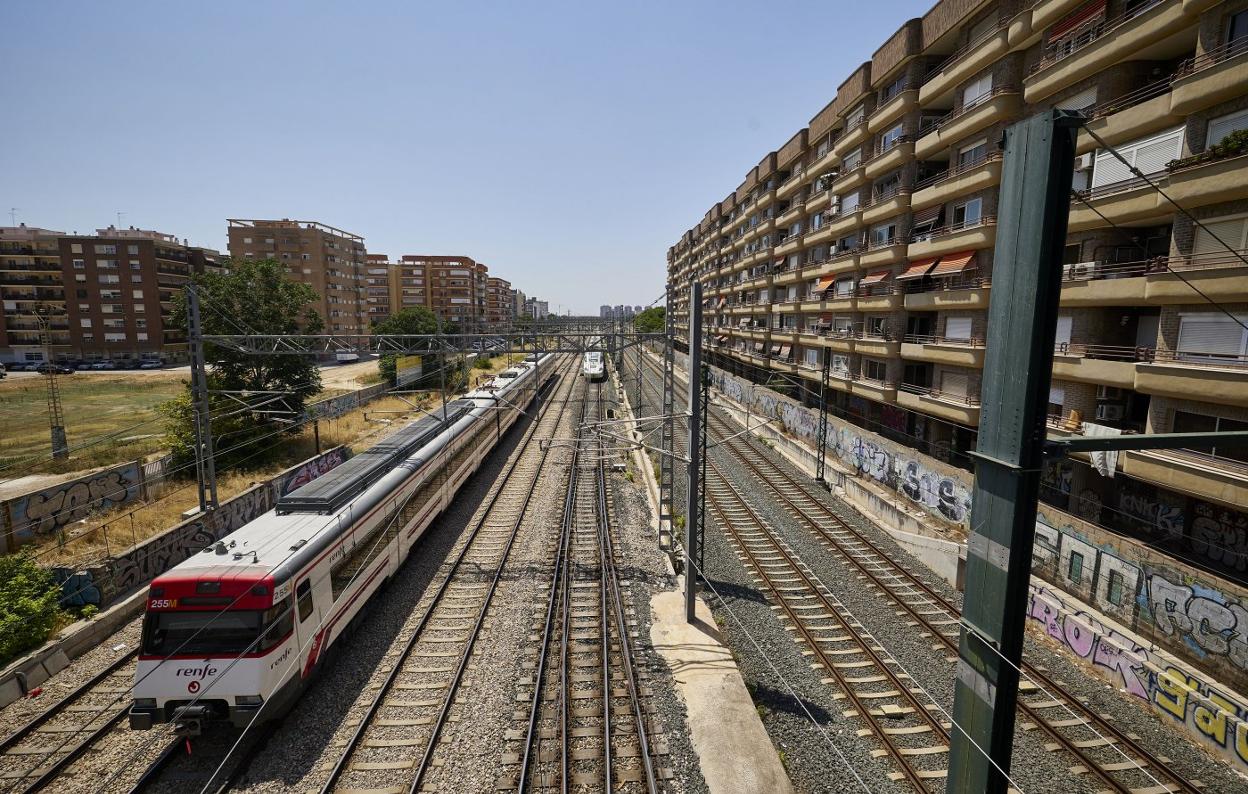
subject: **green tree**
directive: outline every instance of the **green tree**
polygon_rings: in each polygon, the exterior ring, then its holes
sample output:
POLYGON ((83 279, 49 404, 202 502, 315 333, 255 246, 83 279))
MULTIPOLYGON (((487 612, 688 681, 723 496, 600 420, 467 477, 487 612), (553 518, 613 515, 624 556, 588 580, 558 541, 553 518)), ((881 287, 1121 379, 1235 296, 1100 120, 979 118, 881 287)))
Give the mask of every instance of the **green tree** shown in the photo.
POLYGON ((665 329, 665 306, 654 306, 644 310, 634 317, 634 328, 641 333, 662 333, 665 329))
MULTIPOLYGON (((445 327, 441 326, 437 317, 425 307, 414 307, 402 310, 382 320, 374 321, 372 327, 373 334, 396 335, 428 335, 446 331, 445 327)), ((378 363, 379 373, 393 386, 396 382, 396 355, 382 355, 378 363)), ((431 356, 423 356, 422 368, 427 380, 430 372, 436 375, 437 359, 431 356)))
MULTIPOLYGON (((248 354, 210 344, 205 346, 205 357, 209 365, 208 382, 210 390, 242 392, 281 392, 281 399, 268 402, 277 395, 234 395, 257 406, 257 412, 246 411, 237 400, 215 394, 210 400, 218 470, 243 462, 258 464, 266 460, 262 450, 273 445, 273 433, 297 429, 307 399, 322 390, 317 362, 310 356, 248 354)), ((201 324, 205 335, 320 333, 324 323, 313 307, 320 298, 310 286, 288 279, 280 262, 270 260, 229 262, 227 272, 196 274, 193 278, 199 292, 201 324)), ((167 433, 176 465, 186 465, 194 456, 193 414, 189 382, 185 394, 166 403, 167 433)), ((172 316, 174 327, 188 328, 188 306, 183 292, 172 316)))
POLYGON ((0 556, 0 667, 24 652, 39 646, 44 642, 62 614, 58 604, 61 592, 50 570, 40 567, 30 548, 16 554, 0 556))

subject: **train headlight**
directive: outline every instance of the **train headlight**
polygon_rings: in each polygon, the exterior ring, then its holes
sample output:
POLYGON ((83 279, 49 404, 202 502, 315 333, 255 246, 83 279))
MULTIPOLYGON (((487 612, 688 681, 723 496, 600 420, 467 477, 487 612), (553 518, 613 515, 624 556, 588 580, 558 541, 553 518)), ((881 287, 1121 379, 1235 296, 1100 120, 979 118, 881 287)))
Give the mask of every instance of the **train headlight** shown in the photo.
POLYGON ((257 695, 249 696, 243 696, 235 696, 235 704, 241 706, 258 706, 263 704, 263 697, 257 695))
POLYGON ((157 701, 153 698, 136 698, 133 702, 134 707, 140 709, 155 709, 157 706, 157 701))

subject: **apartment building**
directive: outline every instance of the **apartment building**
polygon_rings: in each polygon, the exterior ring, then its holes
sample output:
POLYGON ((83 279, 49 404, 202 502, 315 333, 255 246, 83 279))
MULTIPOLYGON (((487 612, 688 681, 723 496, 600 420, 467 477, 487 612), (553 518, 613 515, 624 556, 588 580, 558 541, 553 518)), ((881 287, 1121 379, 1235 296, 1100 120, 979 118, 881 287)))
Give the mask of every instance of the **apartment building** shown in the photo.
MULTIPOLYGON (((834 413, 929 454, 968 467, 981 411, 979 399, 992 280, 1002 131, 1015 121, 1049 108, 1081 110, 1089 120, 1080 133, 1049 409, 1052 435, 1084 432, 1090 423, 1130 433, 1248 428, 1248 300, 1248 146, 1237 132, 1248 128, 1248 0, 941 0, 923 17, 907 21, 840 85, 834 98, 803 128, 755 165, 738 187, 708 209, 667 253, 674 319, 680 335, 688 333, 690 279, 704 283, 704 332, 711 362, 761 382, 801 381, 810 401, 825 376, 834 413), (1199 227, 1123 165, 1090 134, 1100 136, 1202 223, 1199 227)), ((1241 577, 1248 574, 1248 450, 1122 452, 1111 480, 1078 459, 1050 467, 1042 498, 1083 518, 1203 556, 1205 564, 1241 577)))
POLYGON ((161 360, 172 363, 188 360, 186 333, 169 323, 177 295, 192 273, 219 268, 217 251, 188 245, 174 236, 151 230, 106 228, 93 235, 80 235, 23 226, 0 228, 0 359, 12 362, 44 361, 46 357, 40 334, 41 313, 48 323, 53 361, 116 361, 161 360))
POLYGON ((486 289, 485 323, 490 326, 500 327, 511 323, 514 319, 513 291, 509 281, 498 277, 492 277, 487 278, 486 289))
POLYGON ((549 305, 548 301, 539 300, 535 297, 530 297, 524 300, 523 316, 537 320, 546 319, 549 315, 549 305))
POLYGON ((228 250, 232 258, 252 260, 273 259, 282 263, 289 278, 310 285, 320 298, 317 310, 324 322, 324 331, 328 333, 357 334, 368 332, 367 254, 363 237, 316 221, 239 219, 228 219, 228 250))

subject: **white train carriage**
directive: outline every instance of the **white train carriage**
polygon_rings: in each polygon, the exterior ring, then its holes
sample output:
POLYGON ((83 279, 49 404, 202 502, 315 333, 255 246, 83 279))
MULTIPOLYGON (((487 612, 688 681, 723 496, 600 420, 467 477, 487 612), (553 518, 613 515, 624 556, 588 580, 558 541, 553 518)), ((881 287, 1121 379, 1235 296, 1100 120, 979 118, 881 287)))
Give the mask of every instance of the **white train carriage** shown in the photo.
POLYGON ((153 580, 150 584, 129 722, 136 730, 171 721, 185 735, 200 734, 209 723, 228 721, 238 726, 279 716, 387 578, 398 569, 433 518, 448 505, 458 489, 554 373, 554 355, 530 356, 474 391, 427 416, 279 500, 275 508, 153 580))
POLYGON ((604 355, 601 351, 589 351, 584 354, 582 365, 582 374, 590 381, 601 381, 605 379, 606 375, 606 371, 604 355))

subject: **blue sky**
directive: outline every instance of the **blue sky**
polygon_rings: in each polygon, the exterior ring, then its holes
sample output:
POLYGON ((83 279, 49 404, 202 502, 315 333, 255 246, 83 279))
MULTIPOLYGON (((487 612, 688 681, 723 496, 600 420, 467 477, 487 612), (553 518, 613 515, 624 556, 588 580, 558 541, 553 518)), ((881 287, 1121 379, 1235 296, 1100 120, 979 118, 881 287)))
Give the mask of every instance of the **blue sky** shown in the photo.
POLYGON ((600 303, 648 303, 662 293, 666 249, 767 152, 781 144, 832 98, 839 83, 905 20, 923 13, 931 2, 773 2, 355 2, 69 3, 45 0, 5 5, 6 41, 0 49, 0 103, 7 117, 0 143, 0 212, 17 206, 19 222, 82 233, 116 221, 156 229, 224 250, 226 217, 287 217, 322 221, 364 235, 369 252, 467 254, 555 308, 595 313, 600 303))

